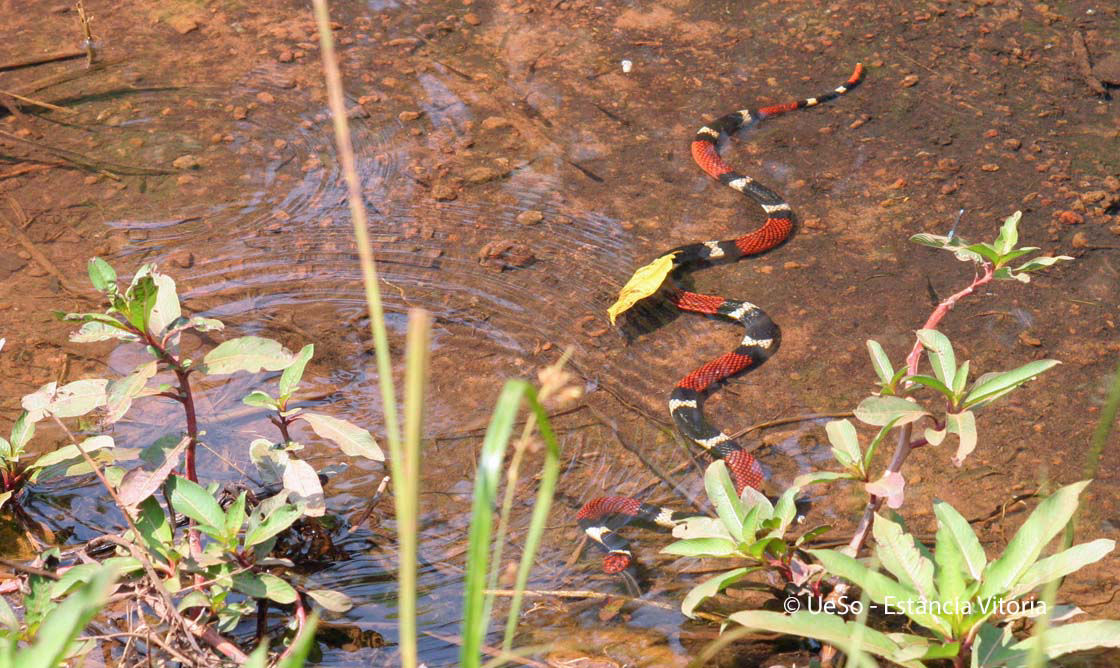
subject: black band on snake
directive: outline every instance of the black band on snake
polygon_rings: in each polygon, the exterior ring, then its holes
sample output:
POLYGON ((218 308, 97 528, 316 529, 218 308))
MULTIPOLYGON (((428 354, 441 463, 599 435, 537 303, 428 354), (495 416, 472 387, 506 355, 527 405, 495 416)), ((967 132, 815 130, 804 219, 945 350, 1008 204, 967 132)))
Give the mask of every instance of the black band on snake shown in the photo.
MULTIPOLYGON (((673 288, 668 297, 678 309, 709 315, 718 315, 740 322, 747 332, 736 349, 693 370, 677 384, 669 398, 669 411, 678 430, 714 458, 724 459, 738 493, 748 486, 758 489, 765 479, 758 461, 725 433, 705 420, 702 410, 703 398, 712 386, 732 376, 757 367, 778 350, 780 330, 760 308, 748 302, 730 300, 720 296, 703 295, 673 288)), ((716 146, 720 137, 779 114, 824 103, 848 92, 862 82, 864 67, 860 63, 845 83, 820 96, 757 109, 732 112, 699 129, 690 145, 693 159, 709 176, 755 200, 768 216, 763 226, 734 240, 697 242, 674 249, 672 277, 693 265, 737 260, 745 256, 760 254, 784 242, 794 229, 791 207, 779 195, 749 177, 737 173, 721 160, 716 146)), ((581 529, 607 552, 602 566, 607 573, 621 573, 631 565, 632 558, 627 541, 616 532, 633 521, 670 529, 692 514, 651 505, 628 497, 599 497, 585 504, 577 516, 581 529)))

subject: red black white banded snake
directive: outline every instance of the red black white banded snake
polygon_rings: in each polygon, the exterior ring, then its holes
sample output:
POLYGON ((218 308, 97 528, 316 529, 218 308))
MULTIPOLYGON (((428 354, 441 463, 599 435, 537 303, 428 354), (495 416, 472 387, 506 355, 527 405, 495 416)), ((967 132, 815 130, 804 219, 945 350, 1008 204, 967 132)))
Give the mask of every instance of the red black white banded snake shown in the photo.
MULTIPOLYGON (((711 457, 725 460, 737 493, 747 487, 760 488, 765 477, 758 461, 727 434, 710 424, 703 415, 702 402, 710 387, 730 377, 760 365, 778 349, 781 331, 762 309, 752 303, 690 292, 676 287, 674 280, 666 296, 677 309, 709 315, 718 315, 740 322, 747 332, 737 348, 692 371, 677 384, 669 397, 669 411, 678 430, 687 438, 702 447, 711 457)), ((691 143, 691 157, 709 176, 755 200, 768 216, 763 226, 733 240, 697 242, 673 249, 672 277, 691 266, 734 261, 746 256, 760 254, 784 242, 794 229, 791 207, 781 196, 749 177, 737 173, 720 158, 717 143, 720 137, 774 116, 826 102, 850 91, 862 81, 865 69, 858 63, 847 82, 820 96, 782 104, 732 112, 699 129, 691 143)), ((626 497, 600 497, 587 502, 576 515, 580 528, 607 552, 602 565, 606 574, 622 573, 632 565, 632 557, 627 541, 616 532, 631 521, 671 529, 693 513, 679 512, 626 497)))

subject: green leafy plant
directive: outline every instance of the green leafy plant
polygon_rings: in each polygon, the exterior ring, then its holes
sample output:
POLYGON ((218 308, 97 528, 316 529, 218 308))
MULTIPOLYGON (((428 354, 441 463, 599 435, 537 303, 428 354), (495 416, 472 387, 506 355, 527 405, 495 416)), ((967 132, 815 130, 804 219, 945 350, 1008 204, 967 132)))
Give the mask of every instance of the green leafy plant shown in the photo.
MULTIPOLYGON (((955 665, 989 668, 1023 666, 1033 645, 1040 645, 1049 660, 1071 652, 1100 647, 1120 647, 1120 621, 1101 620, 1052 626, 1043 634, 1020 640, 1011 633, 1010 622, 1046 615, 1054 621, 1066 621, 1080 610, 1064 608, 1052 611, 1031 596, 1045 585, 1099 560, 1116 548, 1114 540, 1100 539, 1078 545, 1042 558, 1044 547, 1063 530, 1074 514, 1086 481, 1062 487, 1036 507, 998 558, 989 562, 979 540, 966 519, 947 503, 934 504, 938 528, 932 553, 897 522, 876 513, 873 524, 874 558, 886 574, 838 550, 808 550, 827 572, 854 584, 884 613, 906 619, 925 633, 885 633, 866 627, 858 629, 862 650, 903 666, 922 666, 925 660, 952 659, 955 665)), ((858 623, 847 622, 819 600, 817 610, 807 609, 791 616, 764 611, 746 611, 729 615, 732 621, 751 628, 795 634, 843 646, 845 638, 856 637, 858 623)), ((832 606, 844 610, 860 608, 860 602, 839 599, 832 606)))
MULTIPOLYGON (((152 587, 167 592, 167 599, 146 601, 157 617, 173 604, 183 630, 203 638, 231 658, 241 661, 240 651, 205 626, 212 621, 220 633, 233 630, 245 616, 257 615, 262 629, 268 604, 296 607, 298 620, 305 619, 304 606, 312 602, 329 611, 342 612, 352 605, 340 592, 306 586, 293 570, 294 561, 274 553, 278 539, 298 521, 313 521, 327 512, 320 471, 293 455, 305 446, 293 438, 292 426, 306 422, 311 434, 336 446, 343 454, 383 462, 384 456, 369 431, 338 418, 295 405, 300 382, 315 349, 309 344, 294 355, 275 340, 249 335, 224 341, 201 355, 200 363, 183 353, 180 335, 189 330, 212 332, 222 330, 222 323, 212 318, 183 316, 174 281, 149 264, 138 270, 125 290, 118 285, 115 269, 96 257, 89 264, 90 280, 109 305, 103 313, 58 313, 64 321, 82 323, 71 339, 78 342, 113 340, 142 344, 151 357, 120 379, 82 379, 63 385, 50 383, 22 399, 23 410, 8 439, 0 439, 0 503, 18 501, 18 494, 30 485, 63 475, 96 474, 125 515, 127 531, 100 537, 115 547, 99 560, 116 568, 121 586, 134 588, 141 603, 147 600, 141 592, 152 587), (268 493, 266 499, 248 491, 223 493, 215 482, 205 487, 198 479, 196 451, 205 435, 200 425, 192 383, 196 376, 281 371, 277 398, 260 388, 249 393, 243 403, 271 410, 270 419, 279 430, 279 442, 257 439, 248 448, 268 493), (135 401, 148 397, 175 400, 184 410, 186 435, 169 434, 139 452, 141 463, 125 471, 125 464, 137 451, 119 448, 108 434, 87 435, 94 428, 105 429, 125 416, 135 401), (50 418, 70 433, 63 420, 78 418, 83 437, 27 462, 26 451, 38 422, 50 418), (179 517, 187 520, 187 531, 176 532, 179 517), (191 621, 180 616, 189 610, 191 621)), ((73 564, 52 589, 34 592, 23 601, 33 625, 37 615, 29 614, 97 575, 98 563, 73 564)))
POLYGON ((774 504, 749 488, 737 498, 722 463, 713 464, 706 475, 706 491, 718 517, 691 518, 673 533, 682 539, 664 550, 673 554, 733 559, 744 564, 695 586, 681 603, 684 614, 694 616, 698 604, 760 570, 769 570, 785 583, 782 596, 797 590, 825 607, 787 615, 765 611, 739 611, 727 617, 743 626, 814 638, 848 653, 856 664, 868 663, 867 652, 906 666, 922 665, 921 660, 952 659, 956 665, 995 666, 1021 665, 1028 649, 1050 657, 1092 646, 1109 645, 1102 629, 1113 630, 1112 621, 1056 626, 1033 639, 1018 640, 997 624, 1024 617, 1027 613, 1003 614, 1009 605, 1024 609, 1024 596, 1100 558, 1114 547, 1111 541, 1093 541, 1040 560, 1043 547, 1069 521, 1084 483, 1064 488, 1039 506, 1001 557, 989 564, 970 526, 947 504, 936 505, 940 529, 932 553, 905 530, 899 520, 881 516, 880 507, 901 508, 905 498, 904 463, 915 448, 940 445, 952 434, 958 441, 952 462, 959 467, 978 446, 977 413, 1059 364, 1056 360, 1037 360, 1008 371, 988 372, 972 380, 970 361, 958 364, 952 342, 937 326, 957 302, 993 280, 1029 281, 1029 275, 1071 257, 1038 257, 1012 268, 1010 264, 1039 249, 1017 248, 1019 212, 1006 219, 993 243, 969 243, 956 236, 915 235, 913 241, 953 252, 958 259, 979 265, 971 285, 941 301, 916 335, 916 341, 904 364, 896 367, 880 342, 866 342, 877 381, 877 393, 859 402, 853 417, 877 430, 864 446, 855 423, 844 418, 827 423, 826 432, 839 471, 815 471, 799 476, 774 504), (792 523, 794 498, 808 485, 847 481, 860 483, 869 499, 854 534, 841 551, 807 548, 820 531, 813 529, 791 544, 784 535, 792 523), (859 612, 848 597, 848 586, 858 586, 867 601, 882 608, 889 596, 927 635, 880 632, 868 624, 888 622, 883 614, 848 622, 841 613, 859 612), (869 537, 875 538, 875 557, 894 579, 856 558, 869 537), (895 451, 884 470, 875 471, 876 453, 890 436, 897 437, 895 451), (949 601, 968 612, 943 611, 949 601), (923 351, 930 371, 919 371, 923 351))
POLYGON ((792 542, 787 540, 786 533, 796 520, 795 499, 801 487, 791 487, 774 503, 761 493, 749 486, 737 495, 725 462, 718 460, 708 466, 705 475, 706 492, 717 513, 717 518, 699 516, 690 518, 674 528, 673 535, 680 539, 664 548, 663 553, 683 556, 729 558, 744 561, 747 565, 724 572, 694 587, 686 596, 681 607, 684 614, 692 618, 699 604, 756 571, 771 568, 787 582, 802 584, 812 575, 813 569, 805 569, 802 561, 796 559, 797 550, 806 542, 827 531, 831 527, 821 526, 804 532, 792 542))
POLYGON ((1022 215, 1019 210, 1004 220, 996 239, 991 243, 970 243, 955 234, 944 236, 923 233, 912 236, 911 240, 917 243, 954 252, 958 259, 990 267, 994 272, 994 279, 1012 279, 1025 283, 1031 282, 1029 274, 1052 266, 1059 262, 1073 260, 1071 256, 1038 256, 1014 268, 1009 267, 1013 261, 1041 250, 1037 247, 1017 247, 1019 237, 1018 226, 1022 215))
POLYGON ((0 596, 0 668, 53 668, 68 660, 79 658, 94 647, 93 643, 76 643, 79 634, 107 600, 116 572, 112 566, 95 566, 86 581, 79 584, 62 600, 57 602, 52 599, 52 590, 59 587, 43 576, 32 576, 29 580, 29 592, 24 601, 25 613, 22 622, 4 599, 0 596))

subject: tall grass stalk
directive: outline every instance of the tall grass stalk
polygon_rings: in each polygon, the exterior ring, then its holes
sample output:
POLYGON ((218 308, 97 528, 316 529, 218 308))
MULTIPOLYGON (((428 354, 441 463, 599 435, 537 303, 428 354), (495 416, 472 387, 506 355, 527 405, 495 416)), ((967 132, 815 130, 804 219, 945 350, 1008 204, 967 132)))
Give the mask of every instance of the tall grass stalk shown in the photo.
POLYGON ((423 433, 425 391, 428 383, 430 348, 431 314, 423 309, 410 309, 406 345, 406 361, 404 407, 404 433, 403 454, 393 476, 398 538, 399 629, 402 664, 412 666, 418 660, 416 643, 417 631, 417 590, 418 518, 421 440, 423 433))
MULTIPOLYGON (((560 468, 559 448, 544 408, 533 386, 524 380, 508 381, 500 395, 484 440, 476 474, 469 540, 460 665, 466 668, 478 668, 481 664, 481 652, 487 630, 495 596, 485 592, 487 579, 493 580, 500 565, 500 544, 495 549, 496 559, 490 559, 494 509, 498 502, 498 490, 502 466, 520 406, 524 399, 535 420, 546 450, 536 501, 517 574, 515 595, 511 599, 503 646, 508 652, 519 615, 523 591, 540 542, 551 505, 560 468)), ((515 448, 524 449, 529 441, 524 436, 515 448)), ((521 460, 515 452, 516 462, 510 462, 514 479, 517 475, 512 466, 521 460)))
MULTIPOLYGON (((1105 445, 1114 429, 1120 404, 1120 365, 1118 365, 1109 393, 1101 409, 1098 423, 1093 434, 1084 469, 1086 478, 1095 478, 1099 470, 1100 461, 1105 445)), ((1057 579, 1044 586, 1040 599, 1048 614, 1039 617, 1032 634, 1037 637, 1044 635, 1050 627, 1050 615, 1055 606, 1057 595, 1062 579, 1057 579)), ((1028 668, 1042 668, 1047 664, 1044 641, 1040 638, 1033 646, 1028 659, 1028 668)), ((1077 514, 1067 525, 1059 551, 1068 549, 1073 545, 1075 525, 1077 514)))
POLYGON ((399 565, 400 593, 400 636, 401 666, 411 668, 417 665, 415 610, 415 559, 404 560, 405 545, 410 541, 415 550, 415 531, 410 532, 403 529, 411 515, 415 526, 416 500, 400 492, 408 487, 405 456, 402 449, 387 333, 376 267, 369 242, 368 227, 350 136, 341 81, 330 26, 328 6, 325 0, 312 0, 319 33, 325 76, 339 159, 348 190, 348 200, 362 274, 371 331, 373 337, 386 436, 390 453, 390 467, 394 490, 394 505, 400 528, 398 535, 401 546, 401 561, 399 565))

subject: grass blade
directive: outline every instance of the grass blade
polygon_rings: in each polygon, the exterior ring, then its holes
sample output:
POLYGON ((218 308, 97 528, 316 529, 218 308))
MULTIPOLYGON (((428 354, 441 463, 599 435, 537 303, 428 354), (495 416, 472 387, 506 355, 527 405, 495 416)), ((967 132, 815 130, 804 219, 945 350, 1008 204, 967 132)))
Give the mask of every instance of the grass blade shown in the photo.
MULTIPOLYGON (((469 539, 460 665, 469 668, 480 666, 483 643, 495 596, 485 594, 487 574, 492 572, 491 564, 500 563, 500 550, 508 513, 509 500, 504 503, 494 560, 489 559, 493 524, 493 509, 498 503, 498 487, 502 466, 522 399, 526 400, 532 413, 526 427, 526 435, 536 422, 546 446, 544 464, 536 502, 517 575, 517 590, 511 601, 510 615, 507 621, 505 647, 509 647, 519 614, 521 598, 549 511, 559 471, 559 448, 535 389, 527 381, 511 380, 505 385, 499 398, 483 443, 476 475, 469 539)), ((515 476, 520 457, 519 452, 515 452, 511 468, 511 476, 515 476)), ((522 451, 528 440, 523 437, 517 447, 522 451)), ((514 485, 511 479, 506 490, 514 485)))
MULTIPOLYGON (((376 362, 386 436, 390 452, 390 462, 398 520, 402 505, 399 499, 399 484, 408 484, 403 476, 403 458, 388 338, 376 268, 369 239, 367 218, 361 195, 361 185, 357 174, 345 107, 340 74, 335 53, 326 0, 312 0, 320 41, 328 96, 339 159, 347 186, 348 199, 362 274, 367 307, 370 314, 370 326, 374 341, 376 362)), ((411 620, 414 635, 408 640, 402 627, 401 648, 401 664, 406 668, 416 667, 415 618, 411 620)), ((402 601, 409 596, 415 601, 415 591, 405 592, 402 587, 402 601)), ((401 572, 415 568, 414 561, 410 564, 401 563, 401 572)))
POLYGON ((424 415, 424 402, 429 368, 431 317, 430 313, 421 309, 410 309, 406 345, 406 364, 404 401, 405 419, 403 456, 392 460, 400 463, 395 466, 393 478, 398 534, 399 621, 400 641, 403 665, 413 665, 406 661, 417 661, 417 610, 416 569, 418 549, 418 513, 420 466, 420 452, 424 415))

